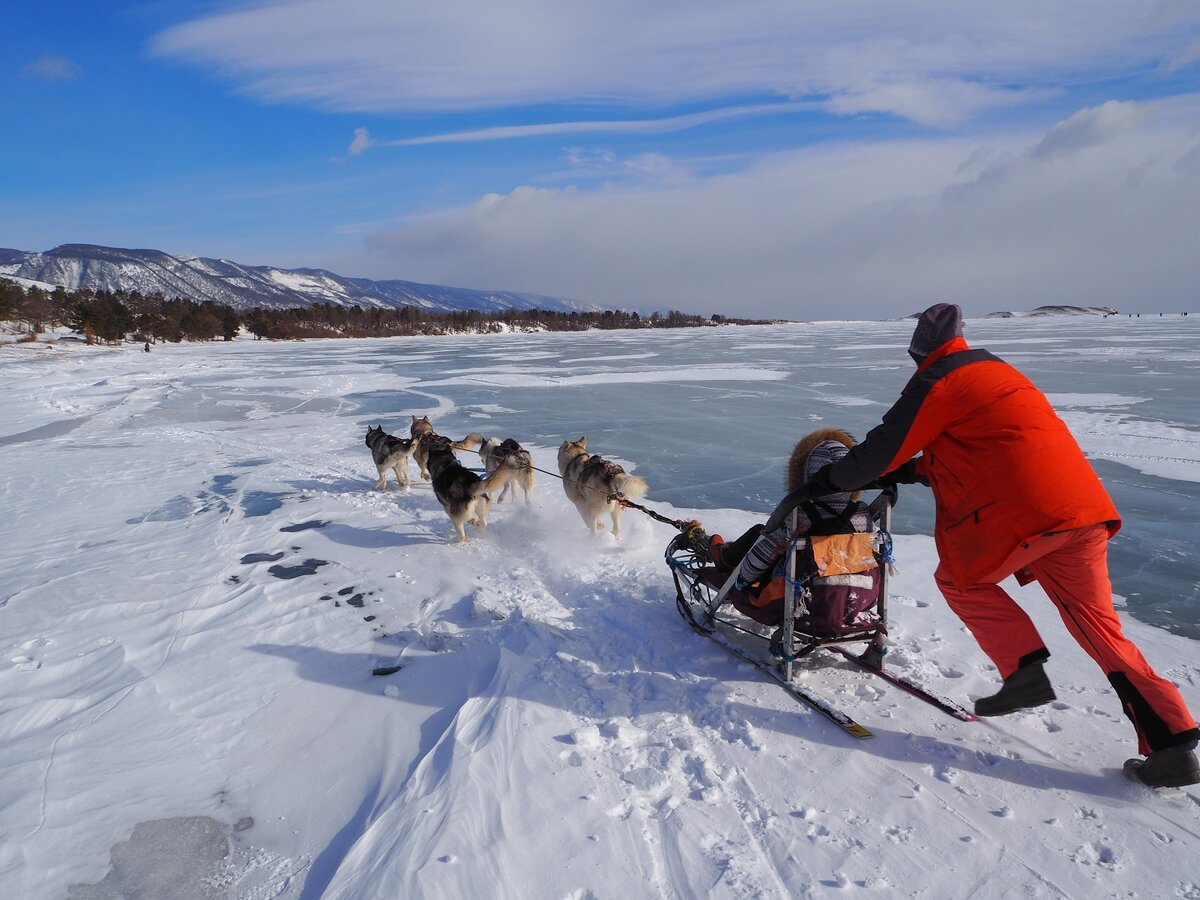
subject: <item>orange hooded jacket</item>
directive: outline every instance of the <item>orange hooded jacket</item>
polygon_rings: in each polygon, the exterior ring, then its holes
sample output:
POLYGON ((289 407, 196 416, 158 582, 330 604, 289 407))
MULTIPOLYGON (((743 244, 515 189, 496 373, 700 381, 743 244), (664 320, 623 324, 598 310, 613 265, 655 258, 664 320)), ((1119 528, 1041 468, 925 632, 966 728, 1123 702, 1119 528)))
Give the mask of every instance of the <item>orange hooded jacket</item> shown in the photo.
POLYGON ((1105 522, 1111 536, 1121 527, 1117 510, 1070 432, 1038 387, 1013 367, 984 350, 971 350, 960 336, 940 345, 924 360, 880 425, 829 470, 833 484, 844 489, 865 484, 903 465, 923 450, 915 468, 929 481, 936 503, 935 537, 940 557, 955 583, 963 587, 994 576, 1018 547, 1037 536, 1105 522))

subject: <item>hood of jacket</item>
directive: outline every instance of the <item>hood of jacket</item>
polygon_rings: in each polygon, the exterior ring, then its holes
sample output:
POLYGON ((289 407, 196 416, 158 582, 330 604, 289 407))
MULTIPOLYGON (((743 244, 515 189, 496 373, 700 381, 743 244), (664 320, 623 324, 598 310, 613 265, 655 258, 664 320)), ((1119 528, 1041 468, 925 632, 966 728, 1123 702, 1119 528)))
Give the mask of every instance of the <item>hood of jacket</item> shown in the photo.
POLYGON ((854 437, 837 428, 822 428, 814 431, 804 437, 795 445, 788 463, 786 489, 790 492, 802 486, 818 470, 841 459, 855 443, 854 437))

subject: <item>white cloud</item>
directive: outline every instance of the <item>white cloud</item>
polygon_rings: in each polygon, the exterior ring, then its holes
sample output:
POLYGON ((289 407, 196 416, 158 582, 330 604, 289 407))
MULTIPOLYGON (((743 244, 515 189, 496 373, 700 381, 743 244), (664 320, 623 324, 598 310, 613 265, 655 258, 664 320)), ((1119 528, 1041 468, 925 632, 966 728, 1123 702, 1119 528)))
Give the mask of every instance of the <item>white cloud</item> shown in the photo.
POLYGON ((360 155, 376 143, 370 136, 368 129, 363 127, 359 127, 354 130, 353 139, 347 149, 348 156, 356 156, 360 155))
POLYGON ((1000 89, 964 81, 933 80, 924 82, 898 82, 876 86, 860 92, 844 93, 831 98, 828 104, 830 111, 842 114, 869 112, 889 113, 921 124, 944 128, 956 126, 987 110, 1011 106, 1046 96, 1048 91, 1000 89))
POLYGON ((791 102, 726 107, 697 113, 652 119, 616 120, 591 120, 543 123, 535 125, 503 126, 378 142, 382 146, 399 147, 447 143, 461 143, 590 133, 658 134, 679 131, 703 125, 739 118, 789 114, 816 108, 816 104, 791 102))
POLYGON ((424 216, 370 237, 369 246, 387 259, 387 268, 421 280, 557 294, 609 305, 654 305, 701 311, 822 318, 838 315, 892 316, 917 310, 936 300, 955 300, 971 314, 1052 303, 1130 305, 1194 303, 1194 235, 1200 232, 1200 177, 1192 166, 1200 117, 1200 96, 1139 107, 1123 104, 1082 111, 1048 132, 995 141, 955 139, 821 146, 773 156, 734 174, 582 190, 525 187, 486 197, 473 206, 424 216))
POLYGON ((1145 108, 1134 102, 1109 101, 1098 107, 1083 110, 1054 126, 1039 143, 1033 151, 1035 155, 1048 156, 1072 153, 1088 147, 1103 143, 1136 128, 1138 119, 1144 114, 1145 108))
POLYGON ((898 5, 892 0, 745 0, 732 4, 722 0, 610 0, 600 3, 564 3, 559 0, 465 0, 448 4, 361 0, 246 0, 167 30, 153 41, 157 54, 212 67, 256 97, 341 111, 409 111, 513 108, 545 103, 650 109, 680 102, 769 95, 830 99, 839 110, 878 110, 930 123, 957 122, 976 111, 1023 98, 1014 86, 1042 87, 1064 77, 1114 75, 1193 56, 1195 17, 1166 11, 1154 0, 1094 0, 1084 9, 1074 0, 936 0, 898 5))
POLYGON ((47 54, 34 61, 23 66, 21 70, 22 75, 26 77, 44 81, 70 81, 79 78, 83 72, 75 62, 64 56, 52 54, 47 54))

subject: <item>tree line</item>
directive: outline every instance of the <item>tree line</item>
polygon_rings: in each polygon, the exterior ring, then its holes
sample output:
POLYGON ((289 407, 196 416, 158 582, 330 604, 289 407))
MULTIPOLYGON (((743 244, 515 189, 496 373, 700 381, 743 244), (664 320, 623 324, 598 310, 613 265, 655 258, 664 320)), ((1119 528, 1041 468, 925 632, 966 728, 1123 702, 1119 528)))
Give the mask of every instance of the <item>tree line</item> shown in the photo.
POLYGON ((119 343, 126 340, 164 342, 232 340, 243 328, 257 338, 275 340, 340 337, 373 337, 497 332, 507 330, 581 331, 595 329, 670 328, 726 324, 765 324, 764 320, 732 318, 716 314, 706 317, 674 310, 642 316, 635 311, 565 312, 534 309, 485 312, 476 310, 446 312, 422 310, 416 307, 386 308, 344 307, 322 302, 305 307, 283 308, 256 307, 241 311, 223 303, 129 291, 27 287, 7 279, 0 279, 0 320, 23 323, 32 335, 46 330, 48 326, 68 327, 86 336, 89 342, 119 343))

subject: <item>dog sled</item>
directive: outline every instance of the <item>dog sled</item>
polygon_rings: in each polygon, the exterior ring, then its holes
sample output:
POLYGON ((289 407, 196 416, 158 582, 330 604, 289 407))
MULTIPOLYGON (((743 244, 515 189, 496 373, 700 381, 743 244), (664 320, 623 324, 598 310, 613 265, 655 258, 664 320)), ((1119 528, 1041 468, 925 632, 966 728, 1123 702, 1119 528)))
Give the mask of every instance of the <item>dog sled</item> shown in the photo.
MULTIPOLYGON (((857 738, 870 737, 871 733, 848 716, 793 683, 795 667, 823 647, 961 721, 974 721, 974 715, 949 700, 937 696, 904 677, 884 670, 888 634, 887 621, 888 573, 892 563, 891 514, 899 495, 896 485, 886 481, 872 488, 877 496, 863 504, 871 517, 871 530, 853 537, 869 548, 866 555, 833 551, 851 563, 839 569, 824 568, 819 561, 831 543, 837 546, 838 522, 791 539, 774 571, 762 581, 783 581, 781 606, 771 617, 758 615, 736 585, 739 565, 726 574, 716 569, 709 555, 708 540, 698 523, 688 523, 666 548, 665 557, 676 587, 676 605, 686 624, 781 684, 791 694, 857 738), (865 643, 861 652, 853 652, 848 646, 865 643)), ((797 514, 793 509, 791 534, 796 534, 797 514)))
MULTIPOLYGON (((791 679, 794 665, 820 647, 841 647, 862 642, 868 645, 858 659, 866 667, 882 669, 887 639, 887 582, 891 553, 890 517, 898 496, 896 485, 886 484, 866 506, 872 526, 868 533, 855 536, 837 528, 837 521, 825 520, 829 526, 791 540, 776 570, 763 580, 782 581, 782 610, 768 616, 756 615, 745 593, 736 590, 737 565, 727 575, 713 567, 703 540, 697 541, 692 530, 681 531, 668 545, 665 556, 677 589, 676 603, 683 620, 700 633, 731 632, 762 641, 787 681, 791 679), (826 545, 844 536, 864 539, 869 547, 865 560, 860 549, 854 560, 833 570, 817 562, 826 545)), ((798 512, 791 511, 793 534, 798 512)))

